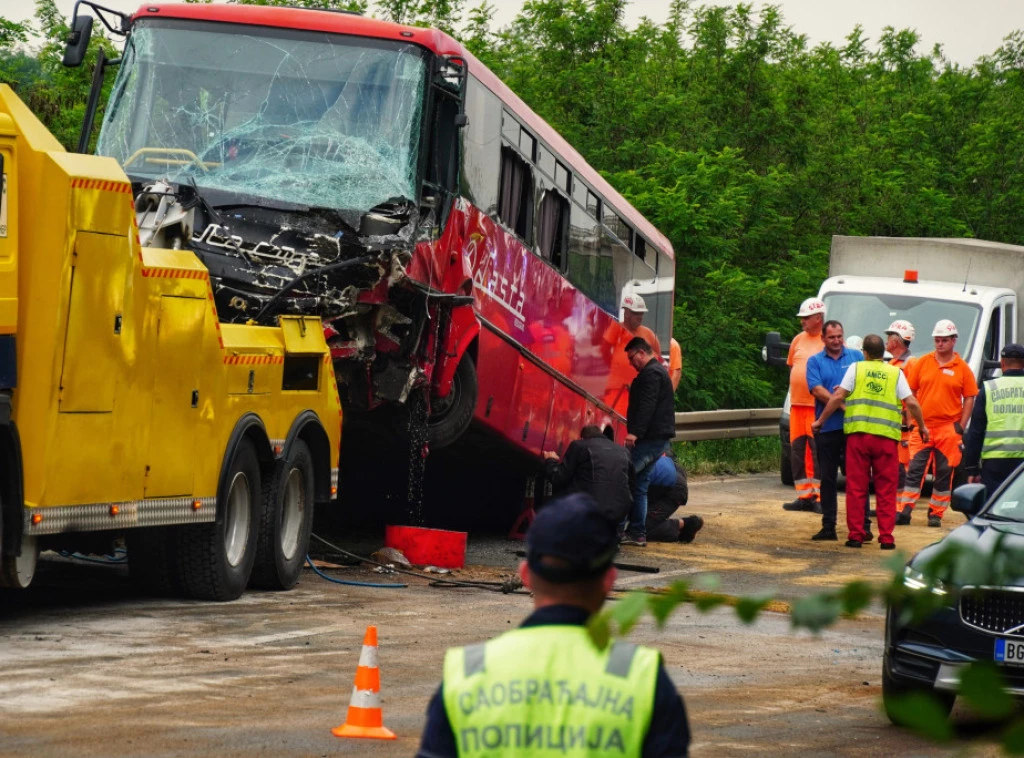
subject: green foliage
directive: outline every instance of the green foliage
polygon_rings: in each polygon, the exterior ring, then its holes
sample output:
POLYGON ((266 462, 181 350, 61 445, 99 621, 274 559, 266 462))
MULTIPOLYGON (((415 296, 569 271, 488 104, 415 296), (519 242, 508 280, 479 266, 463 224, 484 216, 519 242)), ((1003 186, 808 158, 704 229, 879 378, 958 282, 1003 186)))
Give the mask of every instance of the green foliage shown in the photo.
MULTIPOLYGON (((622 22, 628 0, 526 0, 520 14, 505 28, 493 29, 493 5, 455 0, 237 0, 246 3, 361 11, 409 24, 437 26, 455 35, 569 141, 671 240, 676 252, 676 299, 674 331, 686 354, 678 410, 777 406, 784 392, 784 375, 763 368, 759 355, 765 332, 778 329, 786 339, 798 330, 792 311, 825 277, 831 235, 970 236, 1009 242, 1024 240, 1024 132, 1018 126, 1024 109, 1024 32, 1011 32, 1000 47, 968 68, 950 64, 938 50, 920 51, 916 32, 889 27, 873 43, 855 26, 842 45, 811 45, 774 7, 700 5, 693 0, 674 0, 665 24, 642 23, 631 29, 622 22)), ((92 67, 64 71, 58 64, 66 25, 52 0, 36 2, 36 24, 45 42, 38 54, 27 53, 28 24, 0 19, 0 79, 13 84, 65 145, 75 145, 92 67)), ((97 34, 87 61, 95 60, 95 46, 111 43, 97 34)))
POLYGON ((922 735, 939 742, 947 742, 952 739, 953 730, 948 721, 946 710, 930 694, 922 692, 914 692, 896 698, 887 706, 899 723, 922 735))
POLYGON ((1004 719, 1012 715, 1015 708, 1014 698, 1004 690, 1005 683, 1001 675, 992 662, 984 661, 972 666, 965 671, 961 678, 959 694, 967 700, 977 710, 995 719, 1004 719))
POLYGON ((689 474, 694 475, 747 473, 777 469, 781 452, 781 445, 778 436, 767 437, 677 442, 672 445, 677 457, 689 474))
POLYGON ((1009 242, 1024 240, 1024 137, 1017 125, 1024 101, 1024 36, 1014 32, 994 54, 967 68, 952 65, 937 51, 917 52, 917 33, 888 27, 873 48, 859 27, 852 30, 844 45, 809 47, 806 38, 787 26, 778 8, 708 6, 677 0, 665 25, 644 23, 630 30, 621 23, 623 3, 617 0, 531 0, 510 27, 493 36, 474 34, 474 52, 559 131, 671 240, 677 253, 675 330, 686 356, 679 410, 777 406, 782 395, 782 378, 761 367, 758 354, 766 330, 794 334, 793 308, 817 288, 826 271, 830 238, 834 233, 904 236, 974 236, 1009 242))
POLYGON ((1003 735, 1003 747, 1006 752, 1011 755, 1024 755, 1024 722, 1019 722, 1011 725, 1003 735))

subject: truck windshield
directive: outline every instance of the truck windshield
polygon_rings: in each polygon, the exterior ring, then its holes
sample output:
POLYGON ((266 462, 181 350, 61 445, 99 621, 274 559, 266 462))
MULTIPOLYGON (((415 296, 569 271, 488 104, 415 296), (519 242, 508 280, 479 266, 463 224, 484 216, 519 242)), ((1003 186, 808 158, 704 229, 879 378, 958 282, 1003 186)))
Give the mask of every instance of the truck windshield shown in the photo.
POLYGON ((310 32, 194 22, 142 20, 133 28, 106 111, 96 152, 116 159, 135 180, 165 178, 173 182, 195 182, 199 188, 244 196, 257 203, 261 198, 315 207, 365 212, 387 201, 415 200, 427 70, 425 50, 410 44, 310 32))
POLYGON ((913 347, 923 346, 913 352, 920 354, 930 352, 932 348, 930 334, 935 323, 942 319, 950 319, 957 325, 959 332, 956 350, 962 356, 968 354, 974 338, 981 310, 977 306, 960 302, 926 299, 910 296, 861 293, 845 293, 841 294, 827 294, 824 298, 828 319, 835 319, 843 324, 846 337, 857 336, 861 337, 873 333, 884 337, 884 330, 896 319, 907 319, 916 326, 917 337, 913 347))

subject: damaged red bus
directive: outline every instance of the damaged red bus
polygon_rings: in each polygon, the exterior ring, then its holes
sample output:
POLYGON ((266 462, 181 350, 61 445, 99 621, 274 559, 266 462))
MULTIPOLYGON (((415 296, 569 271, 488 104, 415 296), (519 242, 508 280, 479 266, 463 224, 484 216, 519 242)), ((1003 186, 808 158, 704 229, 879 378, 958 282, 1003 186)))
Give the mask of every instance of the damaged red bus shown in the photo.
POLYGON ((650 310, 645 320, 668 348, 674 284, 673 250, 667 240, 590 167, 574 149, 456 41, 439 31, 389 23, 343 12, 217 4, 146 5, 127 18, 82 1, 76 7, 75 30, 89 34, 78 6, 91 6, 110 29, 127 37, 98 137, 97 153, 117 159, 131 179, 143 245, 192 248, 209 269, 220 321, 270 323, 280 314, 312 314, 323 318, 347 414, 422 399, 428 440, 435 448, 453 443, 474 423, 529 454, 564 448, 586 422, 610 426, 621 440, 628 380, 614 365, 624 332, 617 319, 624 295, 642 293, 650 310))

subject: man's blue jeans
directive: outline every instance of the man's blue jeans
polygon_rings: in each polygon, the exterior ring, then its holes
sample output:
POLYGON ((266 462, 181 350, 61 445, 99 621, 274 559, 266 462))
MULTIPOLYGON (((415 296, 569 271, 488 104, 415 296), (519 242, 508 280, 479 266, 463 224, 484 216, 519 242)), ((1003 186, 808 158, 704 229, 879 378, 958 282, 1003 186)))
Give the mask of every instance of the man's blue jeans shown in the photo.
POLYGON ((631 458, 635 475, 635 479, 632 493, 633 497, 633 503, 629 516, 629 522, 627 531, 630 537, 646 537, 646 529, 647 501, 649 482, 653 469, 653 464, 670 448, 670 440, 649 439, 637 441, 631 451, 631 458))

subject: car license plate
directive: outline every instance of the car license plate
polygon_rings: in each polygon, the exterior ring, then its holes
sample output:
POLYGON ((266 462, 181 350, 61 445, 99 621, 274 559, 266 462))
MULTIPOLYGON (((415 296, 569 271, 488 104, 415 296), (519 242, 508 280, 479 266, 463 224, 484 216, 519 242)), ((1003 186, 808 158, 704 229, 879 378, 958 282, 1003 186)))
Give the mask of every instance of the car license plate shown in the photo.
POLYGON ((997 639, 995 642, 994 661, 1012 665, 1024 665, 1024 641, 1016 641, 1004 639, 997 639))

